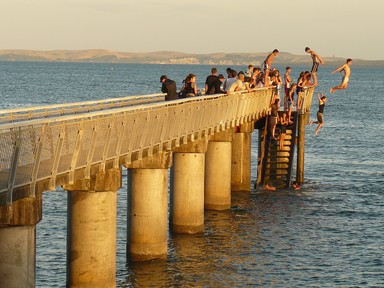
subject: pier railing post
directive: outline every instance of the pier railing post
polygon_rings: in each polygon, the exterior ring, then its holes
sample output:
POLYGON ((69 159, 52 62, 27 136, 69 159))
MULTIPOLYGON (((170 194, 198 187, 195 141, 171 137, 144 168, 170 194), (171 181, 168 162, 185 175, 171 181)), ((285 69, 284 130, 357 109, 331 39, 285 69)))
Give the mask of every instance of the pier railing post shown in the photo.
POLYGON ((87 179, 78 182, 73 185, 65 185, 64 187, 68 192, 68 209, 67 262, 67 287, 116 287, 116 235, 117 201, 117 191, 121 186, 121 169, 110 169, 105 172, 98 172, 95 179, 87 179))

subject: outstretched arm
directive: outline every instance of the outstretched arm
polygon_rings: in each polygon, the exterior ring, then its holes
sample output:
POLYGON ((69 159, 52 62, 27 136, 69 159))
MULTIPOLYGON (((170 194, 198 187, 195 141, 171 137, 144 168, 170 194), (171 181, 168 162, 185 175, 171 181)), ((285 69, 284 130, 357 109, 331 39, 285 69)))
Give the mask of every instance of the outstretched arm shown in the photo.
POLYGON ((331 72, 333 74, 337 72, 341 72, 345 67, 346 64, 343 65, 336 69, 331 72))

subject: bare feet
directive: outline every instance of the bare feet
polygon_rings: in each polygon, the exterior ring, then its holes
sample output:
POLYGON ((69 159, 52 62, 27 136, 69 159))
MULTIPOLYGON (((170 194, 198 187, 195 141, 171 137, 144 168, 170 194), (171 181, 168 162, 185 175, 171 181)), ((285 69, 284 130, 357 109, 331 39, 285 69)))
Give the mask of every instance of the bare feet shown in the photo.
POLYGON ((272 186, 271 187, 268 183, 267 185, 266 183, 265 188, 267 190, 273 191, 277 189, 276 188, 272 186))
POLYGON ((335 89, 334 88, 330 88, 329 92, 332 94, 332 92, 333 94, 335 89))
POLYGON ((311 125, 315 122, 313 121, 311 121, 307 124, 310 125, 311 125))

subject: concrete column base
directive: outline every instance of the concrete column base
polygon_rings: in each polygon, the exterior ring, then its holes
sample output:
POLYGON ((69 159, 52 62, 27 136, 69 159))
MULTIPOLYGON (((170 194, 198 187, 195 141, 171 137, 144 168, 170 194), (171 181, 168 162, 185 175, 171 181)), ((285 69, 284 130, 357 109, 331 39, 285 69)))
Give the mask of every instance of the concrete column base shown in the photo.
POLYGON ((117 196, 115 191, 90 192, 88 191, 70 191, 68 197, 68 224, 67 247, 67 286, 74 287, 116 287, 116 218, 117 196))
POLYGON ((145 261, 159 258, 164 260, 167 256, 168 217, 168 169, 130 169, 128 172, 128 191, 129 195, 128 212, 128 235, 127 248, 128 258, 133 261, 145 261))
POLYGON ((36 230, 34 225, 32 226, 10 226, 0 227, 0 287, 35 287, 35 276, 36 244, 36 230))
POLYGON ((204 177, 205 155, 204 153, 174 153, 173 180, 172 230, 176 233, 185 233, 192 234, 202 232, 204 228, 204 177))
POLYGON ((231 205, 231 158, 232 148, 231 142, 209 142, 206 155, 205 174, 205 208, 211 210, 223 210, 230 209, 231 205))
POLYGON ((231 188, 232 191, 251 191, 251 133, 234 133, 232 140, 232 159, 231 188))

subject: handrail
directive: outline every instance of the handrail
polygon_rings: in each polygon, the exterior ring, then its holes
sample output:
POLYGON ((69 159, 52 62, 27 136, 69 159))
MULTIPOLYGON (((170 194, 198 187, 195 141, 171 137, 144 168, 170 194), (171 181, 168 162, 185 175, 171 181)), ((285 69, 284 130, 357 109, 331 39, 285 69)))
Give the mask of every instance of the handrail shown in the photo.
POLYGON ((23 108, 5 109, 0 109, 0 123, 9 123, 19 121, 43 118, 48 118, 58 116, 75 114, 121 107, 125 107, 129 105, 136 105, 157 102, 164 101, 164 96, 167 95, 162 93, 160 94, 134 96, 130 96, 108 99, 88 101, 81 102, 57 104, 40 106, 35 106, 23 108))
POLYGON ((22 189, 32 198, 35 194, 35 189, 49 189, 54 190, 65 178, 66 184, 72 184, 76 179, 76 171, 84 170, 83 177, 89 178, 95 169, 90 168, 99 166, 102 171, 107 165, 117 167, 123 163, 130 163, 134 155, 138 159, 166 150, 171 150, 183 143, 211 135, 224 130, 249 122, 258 120, 268 114, 273 93, 271 88, 260 88, 250 92, 241 92, 228 95, 222 94, 203 96, 124 107, 46 118, 36 119, 7 123, 0 123, 0 203, 5 201, 3 192, 7 195, 6 199, 14 199, 13 194, 15 190, 22 189), (40 181, 48 181, 50 185, 41 185, 45 188, 35 185, 40 181))

